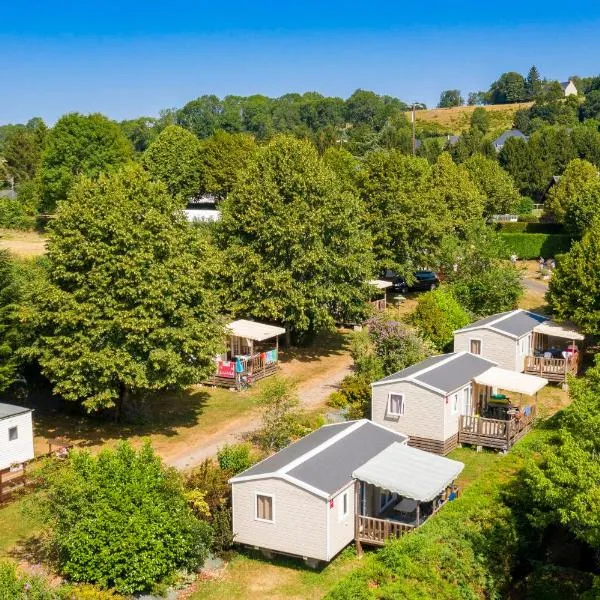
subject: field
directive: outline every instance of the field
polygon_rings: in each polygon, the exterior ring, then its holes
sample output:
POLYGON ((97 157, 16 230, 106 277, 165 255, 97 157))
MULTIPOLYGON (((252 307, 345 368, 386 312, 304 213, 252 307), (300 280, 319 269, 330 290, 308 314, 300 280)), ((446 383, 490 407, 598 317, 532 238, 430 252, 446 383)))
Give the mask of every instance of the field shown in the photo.
POLYGON ((37 256, 44 254, 46 250, 46 237, 34 231, 22 231, 16 230, 0 229, 0 249, 8 249, 15 255, 21 258, 37 256))
MULTIPOLYGON (((470 119, 472 112, 478 107, 472 106, 461 106, 450 108, 440 109, 420 110, 415 112, 417 125, 429 126, 433 125, 442 133, 460 134, 465 129, 469 127, 470 119)), ((495 105, 484 106, 490 117, 490 130, 506 130, 512 127, 515 115, 518 110, 529 107, 533 103, 521 103, 519 104, 495 105)), ((410 119, 410 113, 406 114, 410 119)))

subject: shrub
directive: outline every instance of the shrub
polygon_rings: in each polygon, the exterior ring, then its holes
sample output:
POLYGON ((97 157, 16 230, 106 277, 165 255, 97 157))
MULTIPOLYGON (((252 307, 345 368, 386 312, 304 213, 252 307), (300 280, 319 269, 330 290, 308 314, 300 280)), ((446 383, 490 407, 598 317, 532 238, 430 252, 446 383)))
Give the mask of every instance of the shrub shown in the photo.
POLYGON ((180 569, 193 569, 202 564, 207 555, 211 537, 210 526, 195 517, 188 506, 179 474, 175 470, 164 468, 148 442, 137 452, 127 443, 122 443, 114 450, 104 450, 95 457, 87 452, 72 452, 63 468, 57 471, 50 482, 48 492, 40 497, 49 526, 52 545, 56 552, 60 572, 74 582, 94 583, 106 588, 111 586, 121 593, 130 594, 151 589, 154 584, 180 569))
POLYGON ((470 320, 469 315, 456 299, 448 287, 434 290, 421 295, 414 311, 411 316, 411 322, 417 327, 424 337, 430 340, 439 351, 445 350, 453 341, 453 332, 468 324, 470 320))
POLYGON ((211 459, 205 459, 198 467, 194 468, 186 478, 184 483, 186 490, 198 490, 202 492, 210 513, 212 515, 225 499, 226 501, 229 496, 229 489, 228 480, 230 476, 228 472, 224 471, 211 459))
POLYGON ((532 199, 523 195, 520 200, 517 207, 517 213, 520 215, 527 215, 531 214, 534 208, 534 203, 532 199))
POLYGON ((218 450, 217 455, 218 462, 221 469, 235 475, 249 468, 254 462, 251 452, 251 446, 247 443, 229 445, 228 443, 218 450))
POLYGON ((34 229, 36 223, 36 218, 27 213, 22 204, 17 199, 0 198, 0 227, 24 230, 34 229))
POLYGON ((571 236, 564 234, 521 233, 503 233, 501 236, 508 248, 511 254, 514 253, 520 258, 525 259, 533 259, 541 256, 546 257, 552 257, 560 253, 565 253, 569 251, 572 241, 571 236))
POLYGON ((502 233, 533 233, 556 234, 564 233, 564 225, 561 223, 552 223, 530 222, 518 221, 520 222, 507 222, 495 224, 495 228, 502 233))
POLYGON ((340 391, 335 391, 328 397, 327 404, 330 408, 340 409, 344 408, 348 406, 348 399, 344 393, 340 391))
POLYGON ((13 563, 6 561, 0 561, 0 600, 59 600, 58 591, 51 588, 43 577, 39 576, 34 576, 19 572, 13 563))
POLYGON ((213 536, 212 551, 218 554, 220 554, 228 550, 233 546, 234 540, 232 529, 232 513, 231 508, 224 501, 214 512, 211 521, 211 526, 213 530, 213 536))

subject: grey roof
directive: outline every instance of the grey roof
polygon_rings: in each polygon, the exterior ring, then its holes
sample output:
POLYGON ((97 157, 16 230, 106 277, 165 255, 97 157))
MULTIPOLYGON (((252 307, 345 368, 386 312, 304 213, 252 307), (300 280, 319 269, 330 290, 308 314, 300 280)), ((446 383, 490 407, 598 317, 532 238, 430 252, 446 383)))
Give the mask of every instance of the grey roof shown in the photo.
POLYGON ((458 135, 449 135, 447 139, 447 145, 454 145, 459 142, 460 138, 460 136, 458 135))
POLYGON ((0 190, 0 197, 7 198, 12 200, 17 198, 17 194, 15 190, 11 189, 2 189, 4 190, 0 190))
POLYGON ((497 147, 503 145, 510 138, 514 137, 524 139, 526 142, 529 138, 519 130, 515 129, 511 129, 506 131, 500 135, 497 139, 493 141, 493 145, 497 147))
POLYGON ((532 331, 538 325, 548 320, 547 317, 524 311, 519 311, 494 325, 494 327, 511 335, 518 337, 520 337, 532 331))
POLYGON ((411 376, 448 358, 449 354, 444 354, 440 355, 432 356, 420 362, 406 368, 400 371, 385 377, 377 381, 376 383, 395 381, 400 379, 407 378, 411 376))
POLYGON ((2 419, 10 417, 29 412, 31 412, 31 409, 14 405, 8 404, 0 403, 0 419, 2 419))
POLYGON ((352 472, 393 443, 404 442, 409 438, 401 433, 394 432, 382 426, 376 425, 366 420, 352 421, 323 427, 231 479, 232 483, 253 476, 289 476, 330 496, 352 481, 352 472), (330 441, 337 434, 342 434, 338 439, 330 441))
POLYGON ((475 322, 459 330, 454 333, 481 328, 491 328, 498 330, 516 338, 520 337, 532 331, 538 325, 548 320, 545 316, 519 309, 502 313, 495 314, 475 322))
POLYGON ((494 314, 476 321, 456 331, 455 333, 460 331, 478 328, 491 323, 497 320, 503 316, 511 314, 514 311, 508 311, 500 313, 494 314))
POLYGON ((468 353, 459 353, 451 360, 439 366, 424 373, 417 375, 414 380, 436 388, 446 393, 450 392, 459 388, 469 382, 475 377, 495 366, 496 363, 468 353))
POLYGON ((352 472, 393 443, 407 441, 407 436, 385 429, 370 422, 366 421, 362 426, 288 472, 287 474, 316 488, 331 494, 339 490, 352 480, 352 472))
POLYGON ((290 445, 273 455, 265 459, 238 475, 239 476, 247 476, 272 473, 284 467, 288 464, 324 443, 334 436, 351 426, 353 422, 344 422, 336 424, 325 426, 318 429, 296 442, 290 445))

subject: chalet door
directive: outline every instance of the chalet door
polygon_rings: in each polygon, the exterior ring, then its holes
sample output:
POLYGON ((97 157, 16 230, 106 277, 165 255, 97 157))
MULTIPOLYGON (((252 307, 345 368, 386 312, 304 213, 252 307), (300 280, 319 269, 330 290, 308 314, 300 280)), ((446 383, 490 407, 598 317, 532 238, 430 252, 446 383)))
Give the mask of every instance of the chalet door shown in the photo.
POLYGON ((462 414, 464 415, 468 415, 468 416, 472 415, 473 410, 472 399, 472 391, 470 386, 463 389, 463 393, 462 414))

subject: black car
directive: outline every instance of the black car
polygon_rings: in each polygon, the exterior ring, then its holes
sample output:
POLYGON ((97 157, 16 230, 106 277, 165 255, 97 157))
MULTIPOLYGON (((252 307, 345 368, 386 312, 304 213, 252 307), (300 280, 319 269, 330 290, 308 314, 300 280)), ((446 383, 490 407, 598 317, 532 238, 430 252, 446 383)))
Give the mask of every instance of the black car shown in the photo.
POLYGON ((405 293, 408 291, 426 291, 435 289, 440 284, 436 272, 425 270, 414 271, 414 280, 412 284, 408 284, 405 278, 399 275, 395 274, 390 275, 393 284, 392 289, 396 292, 405 293))

